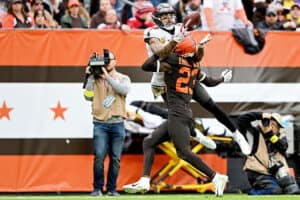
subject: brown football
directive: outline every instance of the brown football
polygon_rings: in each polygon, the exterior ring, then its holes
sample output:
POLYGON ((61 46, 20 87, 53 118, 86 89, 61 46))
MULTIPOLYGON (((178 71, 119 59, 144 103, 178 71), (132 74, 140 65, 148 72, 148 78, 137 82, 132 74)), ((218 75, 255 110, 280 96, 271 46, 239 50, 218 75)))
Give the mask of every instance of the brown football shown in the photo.
POLYGON ((201 26, 201 17, 199 12, 195 11, 193 12, 192 12, 185 16, 184 20, 183 21, 183 25, 188 28, 186 29, 189 31, 194 30, 200 27, 198 26, 201 26))

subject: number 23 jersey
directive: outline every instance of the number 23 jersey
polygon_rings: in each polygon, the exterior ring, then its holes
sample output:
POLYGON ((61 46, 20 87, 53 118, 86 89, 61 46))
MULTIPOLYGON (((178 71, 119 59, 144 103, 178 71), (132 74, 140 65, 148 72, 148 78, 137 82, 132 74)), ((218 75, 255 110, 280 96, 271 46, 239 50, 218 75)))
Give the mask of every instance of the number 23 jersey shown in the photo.
POLYGON ((192 112, 190 106, 190 102, 192 98, 194 85, 195 85, 197 80, 197 76, 199 72, 199 68, 190 65, 186 60, 182 58, 177 56, 176 54, 172 53, 168 58, 167 62, 172 66, 172 69, 166 72, 164 79, 167 86, 167 102, 169 113, 170 114, 182 117, 192 117, 192 112))

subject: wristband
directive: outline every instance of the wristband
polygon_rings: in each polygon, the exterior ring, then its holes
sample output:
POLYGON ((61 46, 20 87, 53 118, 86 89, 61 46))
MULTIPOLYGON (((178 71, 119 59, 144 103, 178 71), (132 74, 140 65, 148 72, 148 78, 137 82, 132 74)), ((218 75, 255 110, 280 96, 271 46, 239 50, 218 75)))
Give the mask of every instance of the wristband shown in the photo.
POLYGON ((156 62, 157 66, 157 68, 156 72, 160 72, 160 61, 158 59, 156 62))

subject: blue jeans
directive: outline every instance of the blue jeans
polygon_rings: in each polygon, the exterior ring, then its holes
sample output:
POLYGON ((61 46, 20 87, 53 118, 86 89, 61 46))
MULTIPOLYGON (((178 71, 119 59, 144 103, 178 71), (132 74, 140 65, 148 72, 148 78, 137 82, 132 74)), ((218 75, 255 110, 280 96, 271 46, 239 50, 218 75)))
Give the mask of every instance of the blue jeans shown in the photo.
POLYGON ((118 123, 109 123, 93 122, 94 126, 93 131, 94 158, 94 181, 93 185, 95 190, 103 190, 104 182, 104 161, 107 154, 108 154, 110 159, 106 187, 107 191, 116 191, 116 184, 119 172, 120 164, 120 159, 123 147, 125 137, 125 133, 124 122, 118 123))

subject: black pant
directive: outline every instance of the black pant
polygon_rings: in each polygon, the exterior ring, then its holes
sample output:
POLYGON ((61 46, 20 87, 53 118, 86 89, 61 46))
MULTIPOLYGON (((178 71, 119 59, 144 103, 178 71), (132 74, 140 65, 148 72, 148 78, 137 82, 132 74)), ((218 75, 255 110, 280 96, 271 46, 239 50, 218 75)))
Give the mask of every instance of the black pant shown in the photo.
POLYGON ((156 146, 161 143, 167 141, 171 139, 175 146, 178 157, 186 161, 195 167, 195 168, 204 173, 212 179, 215 173, 206 163, 205 164, 199 156, 191 151, 190 142, 190 134, 193 121, 190 119, 182 118, 170 115, 169 116, 168 120, 163 123, 151 134, 145 138, 143 143, 144 159, 144 169, 143 176, 150 176, 151 169, 153 164, 155 151, 156 146))
POLYGON ((216 104, 207 92, 205 88, 199 83, 197 83, 194 88, 193 93, 193 99, 199 103, 203 108, 207 110, 214 115, 216 119, 229 129, 231 132, 235 132, 236 130, 236 128, 234 124, 230 119, 226 113, 216 104))

